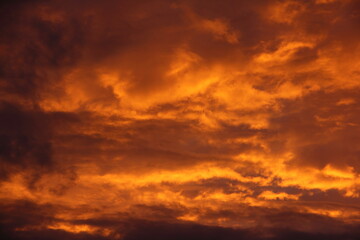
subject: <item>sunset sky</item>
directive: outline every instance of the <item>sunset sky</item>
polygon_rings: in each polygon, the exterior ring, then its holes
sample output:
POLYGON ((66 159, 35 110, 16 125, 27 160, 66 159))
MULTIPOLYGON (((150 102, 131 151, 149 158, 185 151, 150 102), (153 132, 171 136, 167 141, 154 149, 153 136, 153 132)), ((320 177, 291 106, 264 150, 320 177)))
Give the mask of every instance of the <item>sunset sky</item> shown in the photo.
POLYGON ((0 240, 260 240, 360 240, 360 0, 58 0, 7 0, 0 5, 0 240))

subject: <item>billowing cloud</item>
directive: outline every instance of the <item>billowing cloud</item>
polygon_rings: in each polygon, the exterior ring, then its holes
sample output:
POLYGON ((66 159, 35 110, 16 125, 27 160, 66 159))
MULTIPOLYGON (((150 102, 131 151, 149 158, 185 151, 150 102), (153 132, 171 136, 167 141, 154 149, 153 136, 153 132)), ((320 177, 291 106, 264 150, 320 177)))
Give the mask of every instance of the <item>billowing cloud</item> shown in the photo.
POLYGON ((69 1, 47 1, 8 1, 1 4, 0 71, 0 162, 1 236, 12 239, 144 239, 151 235, 155 239, 358 239, 360 199, 359 129, 360 56, 359 52, 360 4, 354 0, 204 1, 69 1))

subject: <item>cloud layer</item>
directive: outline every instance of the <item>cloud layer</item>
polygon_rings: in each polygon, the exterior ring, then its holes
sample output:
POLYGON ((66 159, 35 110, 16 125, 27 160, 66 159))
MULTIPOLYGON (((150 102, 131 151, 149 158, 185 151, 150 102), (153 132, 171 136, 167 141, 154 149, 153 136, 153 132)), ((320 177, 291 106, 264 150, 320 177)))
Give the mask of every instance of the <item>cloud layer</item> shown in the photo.
POLYGON ((151 236, 155 239, 355 239, 359 238, 360 200, 359 120, 360 66, 360 6, 357 0, 261 1, 163 1, 40 1, 8 1, 1 4, 0 71, 0 163, 1 233, 9 239, 146 239, 151 236))

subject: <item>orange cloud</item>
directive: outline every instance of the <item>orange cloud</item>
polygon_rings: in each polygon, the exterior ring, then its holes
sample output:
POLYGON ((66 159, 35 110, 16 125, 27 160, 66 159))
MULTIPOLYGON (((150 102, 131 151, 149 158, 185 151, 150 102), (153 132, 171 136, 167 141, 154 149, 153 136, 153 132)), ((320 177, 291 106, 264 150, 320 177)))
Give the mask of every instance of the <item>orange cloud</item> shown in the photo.
POLYGON ((174 239, 174 233, 182 232, 181 239, 329 239, 354 239, 358 236, 360 183, 359 76, 359 5, 357 1, 312 0, 308 1, 184 1, 180 3, 172 1, 62 1, 52 0, 29 3, 22 1, 4 3, 0 14, 2 34, 0 41, 0 209, 5 214, 0 219, 4 236, 9 239, 39 239, 43 235, 48 239, 143 239, 149 236, 158 239, 174 239))

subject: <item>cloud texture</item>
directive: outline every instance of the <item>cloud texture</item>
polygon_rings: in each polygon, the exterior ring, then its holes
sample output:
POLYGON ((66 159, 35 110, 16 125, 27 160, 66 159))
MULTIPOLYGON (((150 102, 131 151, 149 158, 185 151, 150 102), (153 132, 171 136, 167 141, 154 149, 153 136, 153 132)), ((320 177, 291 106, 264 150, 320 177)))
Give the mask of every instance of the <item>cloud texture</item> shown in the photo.
POLYGON ((22 1, 1 2, 0 20, 0 183, 1 235, 8 239, 121 239, 127 240, 148 239, 247 239, 262 240, 303 239, 358 239, 360 215, 360 45, 360 5, 358 0, 321 0, 301 1, 293 0, 215 1, 211 0, 171 1, 160 0, 148 1, 106 1, 80 0, 22 1))

